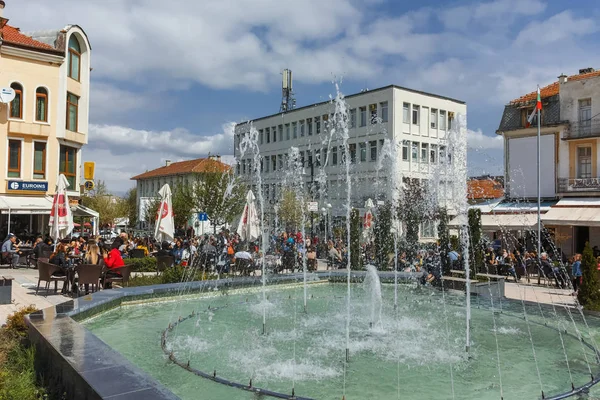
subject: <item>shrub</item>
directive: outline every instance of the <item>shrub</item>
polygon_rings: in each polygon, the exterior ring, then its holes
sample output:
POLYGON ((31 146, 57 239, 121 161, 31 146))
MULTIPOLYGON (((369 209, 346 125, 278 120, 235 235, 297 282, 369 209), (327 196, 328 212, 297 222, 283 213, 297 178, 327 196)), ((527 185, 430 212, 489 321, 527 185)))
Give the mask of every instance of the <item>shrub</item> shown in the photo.
POLYGON ((362 269, 362 262, 360 242, 361 228, 361 222, 360 215, 358 209, 353 208, 351 212, 350 225, 350 245, 351 269, 362 269))
POLYGON ((25 315, 29 314, 38 310, 35 306, 31 305, 20 309, 13 314, 7 317, 6 328, 7 333, 11 334, 17 337, 23 337, 27 336, 28 330, 27 326, 25 322, 25 315))
POLYGON ((132 272, 156 272, 157 264, 157 259, 154 257, 146 257, 142 258, 129 258, 123 259, 126 265, 130 266, 132 272))
POLYGON ((587 241, 582 255, 581 266, 583 277, 581 287, 579 288, 577 297, 580 304, 589 310, 600 311, 600 283, 598 277, 597 264, 593 255, 593 251, 587 241))

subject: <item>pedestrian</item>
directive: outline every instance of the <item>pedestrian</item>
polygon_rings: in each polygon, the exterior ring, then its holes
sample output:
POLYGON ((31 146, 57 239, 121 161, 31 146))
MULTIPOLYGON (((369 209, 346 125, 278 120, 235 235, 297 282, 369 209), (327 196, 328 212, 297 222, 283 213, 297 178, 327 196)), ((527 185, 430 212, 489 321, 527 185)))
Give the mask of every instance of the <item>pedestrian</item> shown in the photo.
POLYGON ((581 254, 575 254, 574 259, 572 266, 572 277, 573 291, 574 289, 573 296, 577 295, 577 293, 578 289, 582 282, 581 256, 581 254))

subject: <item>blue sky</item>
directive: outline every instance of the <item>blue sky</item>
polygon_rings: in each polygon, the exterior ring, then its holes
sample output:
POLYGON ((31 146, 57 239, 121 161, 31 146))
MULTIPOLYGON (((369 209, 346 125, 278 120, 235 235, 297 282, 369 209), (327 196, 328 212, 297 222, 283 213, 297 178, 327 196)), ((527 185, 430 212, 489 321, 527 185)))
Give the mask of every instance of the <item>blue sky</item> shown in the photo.
POLYGON ((418 2, 391 0, 168 0, 122 0, 100 1, 59 0, 8 0, 4 15, 24 32, 59 28, 67 24, 79 24, 87 33, 93 48, 92 63, 91 125, 84 159, 97 162, 98 178, 106 180, 113 191, 122 192, 133 185, 128 177, 163 164, 165 159, 178 160, 204 156, 208 153, 232 154, 230 123, 278 112, 280 99, 280 71, 284 68, 293 69, 298 106, 326 100, 333 91, 332 80, 343 78, 342 89, 347 94, 392 83, 465 100, 468 104, 469 166, 471 174, 502 173, 502 141, 495 135, 505 103, 554 80, 562 73, 573 74, 585 67, 600 67, 597 43, 600 36, 596 21, 600 14, 600 5, 596 0, 562 1, 526 0, 457 1, 425 0, 418 2))

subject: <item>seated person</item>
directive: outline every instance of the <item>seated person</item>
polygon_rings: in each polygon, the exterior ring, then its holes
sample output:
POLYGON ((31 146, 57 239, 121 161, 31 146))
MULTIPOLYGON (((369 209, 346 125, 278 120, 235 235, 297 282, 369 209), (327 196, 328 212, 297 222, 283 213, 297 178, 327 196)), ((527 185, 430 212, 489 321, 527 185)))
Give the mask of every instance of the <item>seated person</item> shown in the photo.
MULTIPOLYGON (((111 246, 111 250, 108 252, 105 250, 103 254, 104 263, 108 269, 104 277, 121 277, 121 274, 114 270, 125 266, 121 253, 119 249, 123 244, 123 240, 121 237, 117 237, 111 246)), ((105 284, 105 288, 109 288, 109 285, 105 284)))
POLYGON ((156 257, 165 256, 171 256, 170 244, 167 241, 163 241, 161 245, 161 247, 155 255, 156 257))
MULTIPOLYGON (((69 249, 67 244, 63 243, 59 243, 56 247, 55 251, 51 254, 49 259, 49 263, 53 264, 61 268, 60 270, 54 272, 53 275, 58 276, 67 276, 69 265, 69 261, 67 256, 69 249)), ((66 280, 60 293, 66 293, 69 284, 66 280)))
POLYGON ((244 269, 249 268, 253 261, 252 255, 248 252, 246 248, 242 249, 242 250, 235 253, 233 258, 234 264, 238 265, 238 264, 242 266, 244 269), (239 263, 237 262, 240 261, 239 263))
POLYGON ((3 259, 10 261, 13 266, 17 266, 19 262, 19 258, 21 253, 16 245, 17 239, 14 234, 9 234, 6 241, 2 245, 1 254, 3 259))

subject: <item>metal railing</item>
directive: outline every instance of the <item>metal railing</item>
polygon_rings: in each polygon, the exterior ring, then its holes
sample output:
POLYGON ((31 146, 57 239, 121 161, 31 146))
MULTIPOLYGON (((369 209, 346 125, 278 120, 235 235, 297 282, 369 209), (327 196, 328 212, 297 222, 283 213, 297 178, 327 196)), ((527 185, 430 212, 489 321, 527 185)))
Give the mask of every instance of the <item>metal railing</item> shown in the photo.
POLYGON ((600 177, 595 177, 591 178, 558 178, 558 190, 560 193, 573 192, 589 192, 600 191, 600 177))
POLYGON ((564 134, 564 139, 574 139, 592 137, 600 137, 600 119, 590 119, 590 120, 574 122, 570 122, 564 134))

